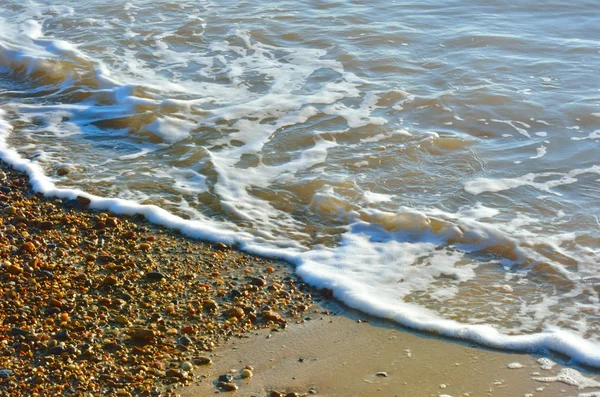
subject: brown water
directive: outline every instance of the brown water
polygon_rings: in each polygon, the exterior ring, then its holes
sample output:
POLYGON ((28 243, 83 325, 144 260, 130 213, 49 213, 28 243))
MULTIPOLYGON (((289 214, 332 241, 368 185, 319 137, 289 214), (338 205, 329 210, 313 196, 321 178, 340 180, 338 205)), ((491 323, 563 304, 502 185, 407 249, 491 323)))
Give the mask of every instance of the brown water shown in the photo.
MULTIPOLYGON (((146 216, 196 236, 238 243, 243 249, 290 259, 308 282, 329 287, 350 306, 412 326, 513 349, 557 349, 593 365, 600 365, 599 331, 600 187, 600 12, 595 2, 580 0, 571 2, 485 1, 261 2, 131 1, 26 3, 7 0, 0 7, 0 116, 10 124, 4 135, 5 145, 41 167, 30 172, 59 187, 81 189, 94 195, 156 205, 190 222, 180 222, 160 211, 144 209, 146 216), (72 171, 64 177, 56 173, 62 166, 72 171)), ((113 202, 111 209, 126 212, 137 211, 134 205, 113 202)), ((53 184, 39 186, 51 194, 53 184)))

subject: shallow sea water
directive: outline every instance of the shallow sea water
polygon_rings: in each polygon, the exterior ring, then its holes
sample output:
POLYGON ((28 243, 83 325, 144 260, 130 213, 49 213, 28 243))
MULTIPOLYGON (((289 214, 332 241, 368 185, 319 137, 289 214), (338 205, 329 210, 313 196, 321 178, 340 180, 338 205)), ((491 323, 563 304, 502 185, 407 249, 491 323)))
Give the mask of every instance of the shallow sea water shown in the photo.
POLYGON ((298 273, 313 285, 331 288, 336 297, 355 308, 416 328, 508 349, 559 351, 589 365, 600 366, 600 220, 600 11, 594 1, 522 1, 301 1, 243 2, 167 1, 41 2, 5 0, 0 5, 0 156, 29 172, 36 187, 43 192, 71 198, 82 191, 94 195, 93 206, 118 212, 140 212, 155 222, 182 229, 188 235, 233 243, 248 251, 284 258, 296 264, 298 273), (71 170, 65 177, 56 173, 61 167, 71 170))

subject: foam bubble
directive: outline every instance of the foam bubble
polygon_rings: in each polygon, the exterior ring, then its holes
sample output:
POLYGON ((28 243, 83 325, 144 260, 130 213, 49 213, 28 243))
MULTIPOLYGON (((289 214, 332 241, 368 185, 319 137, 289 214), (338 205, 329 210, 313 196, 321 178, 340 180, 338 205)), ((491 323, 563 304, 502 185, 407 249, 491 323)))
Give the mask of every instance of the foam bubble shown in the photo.
POLYGON ((553 376, 539 377, 535 377, 532 379, 542 382, 559 382, 563 383, 583 389, 593 387, 600 387, 600 383, 592 378, 587 377, 583 375, 578 371, 574 369, 570 368, 562 368, 557 375, 553 376))

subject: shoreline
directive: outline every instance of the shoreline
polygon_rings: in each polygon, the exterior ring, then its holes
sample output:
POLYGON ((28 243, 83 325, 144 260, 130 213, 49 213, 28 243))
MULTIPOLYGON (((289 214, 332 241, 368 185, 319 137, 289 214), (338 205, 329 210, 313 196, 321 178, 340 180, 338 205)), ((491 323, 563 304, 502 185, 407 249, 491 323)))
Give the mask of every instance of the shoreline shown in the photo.
MULTIPOLYGON (((0 392, 16 395, 143 395, 193 396, 232 391, 236 395, 277 396, 289 393, 335 396, 387 395, 460 396, 488 395, 507 396, 522 395, 577 396, 577 385, 597 386, 581 392, 600 390, 600 385, 586 380, 600 372, 575 366, 586 379, 556 378, 565 367, 558 365, 544 370, 535 355, 491 350, 464 342, 411 331, 388 321, 374 318, 327 299, 297 278, 290 264, 243 253, 226 245, 193 240, 165 227, 153 225, 139 216, 112 215, 87 208, 87 199, 65 200, 42 197, 31 190, 25 175, 0 162, 0 213, 0 268, 3 280, 0 340, 4 359, 0 367, 0 392), (233 379, 219 384, 219 377, 229 373, 233 379), (247 364, 250 378, 240 377, 247 364)), ((565 363, 561 357, 550 356, 554 361, 565 363)))
POLYGON ((224 244, 214 244, 190 239, 173 230, 151 224, 139 216, 115 216, 86 208, 90 201, 81 196, 74 200, 47 198, 32 191, 24 174, 0 162, 0 275, 3 281, 0 303, 0 353, 4 358, 0 366, 0 394, 21 395, 175 395, 172 388, 194 382, 193 368, 209 364, 211 360, 207 355, 219 344, 231 338, 245 337, 249 331, 265 328, 281 328, 299 319, 312 303, 317 292, 298 280, 288 263, 256 257, 236 250, 224 244))

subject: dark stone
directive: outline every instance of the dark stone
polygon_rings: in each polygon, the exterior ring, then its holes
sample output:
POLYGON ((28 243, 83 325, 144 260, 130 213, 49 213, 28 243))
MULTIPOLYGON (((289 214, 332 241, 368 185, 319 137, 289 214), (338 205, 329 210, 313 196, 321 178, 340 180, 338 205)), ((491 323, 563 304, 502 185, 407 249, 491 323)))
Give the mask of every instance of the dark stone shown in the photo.
POLYGON ((220 382, 216 385, 224 391, 235 391, 239 388, 238 387, 236 384, 224 382, 220 382))
POLYGON ((27 336, 31 334, 29 331, 18 328, 14 327, 16 328, 12 328, 11 333, 14 336, 27 336))
POLYGON ((220 375, 218 379, 220 382, 224 382, 228 383, 232 381, 233 379, 233 375, 228 373, 222 375, 220 375))
POLYGON ((133 300, 133 296, 128 293, 124 292, 120 294, 117 296, 127 302, 128 302, 133 300))
POLYGON ((149 271, 146 275, 146 278, 152 281, 159 281, 166 277, 163 273, 154 271, 150 272, 149 271))
POLYGON ((64 346, 58 345, 53 347, 48 350, 48 353, 54 355, 59 355, 65 352, 66 350, 64 346))
POLYGON ((40 223, 39 227, 43 230, 48 230, 52 229, 54 225, 52 222, 48 221, 44 221, 40 223))
POLYGON ((77 202, 82 205, 89 205, 91 202, 92 201, 88 198, 83 196, 77 196, 76 199, 77 202))
POLYGON ((34 274, 39 277, 43 277, 48 279, 52 279, 54 278, 54 274, 52 272, 45 270, 36 270, 34 274))
POLYGON ((56 339, 61 341, 65 341, 70 339, 70 336, 68 330, 64 330, 64 329, 58 331, 55 336, 56 339))
POLYGON ((185 346, 188 346, 193 343, 192 339, 187 336, 184 336, 179 339, 179 343, 185 346))
POLYGON ((0 378, 6 378, 10 377, 14 375, 14 372, 11 370, 4 368, 0 368, 0 378))
POLYGON ((264 287, 266 284, 266 280, 263 279, 259 277, 252 277, 250 281, 252 285, 254 285, 258 287, 264 287))

